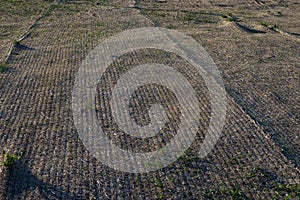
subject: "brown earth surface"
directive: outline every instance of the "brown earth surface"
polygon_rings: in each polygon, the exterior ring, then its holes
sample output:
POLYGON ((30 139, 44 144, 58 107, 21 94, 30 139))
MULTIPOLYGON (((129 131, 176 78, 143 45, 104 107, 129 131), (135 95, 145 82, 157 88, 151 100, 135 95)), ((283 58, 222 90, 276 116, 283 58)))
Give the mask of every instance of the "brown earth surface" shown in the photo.
POLYGON ((273 199, 300 199, 300 67, 300 3, 295 0, 248 0, 244 1, 198 0, 181 1, 177 0, 132 0, 48 1, 0 0, 0 59, 4 60, 15 38, 17 40, 30 31, 27 36, 15 45, 7 61, 7 71, 0 73, 0 150, 4 149, 12 154, 20 154, 20 158, 10 167, 0 167, 0 199, 273 199), (150 151, 163 147, 176 131, 180 113, 179 106, 172 93, 164 88, 151 85, 134 92, 132 103, 134 119, 140 124, 150 123, 147 114, 148 104, 159 101, 165 105, 171 117, 168 126, 155 137, 148 140, 142 140, 130 137, 118 129, 112 117, 109 94, 120 77, 134 66, 147 63, 161 63, 171 66, 187 77, 196 92, 202 113, 196 139, 189 149, 173 164, 154 172, 135 174, 118 171, 110 168, 94 158, 83 144, 74 124, 72 109, 72 92, 76 74, 88 53, 105 39, 128 29, 157 26, 176 30, 190 36, 199 42, 211 56, 220 70, 227 93, 228 101, 226 120, 222 135, 212 152, 205 159, 199 159, 197 155, 207 129, 211 111, 208 92, 202 77, 193 71, 193 66, 174 54, 148 49, 136 51, 122 56, 113 63, 104 75, 98 85, 95 106, 99 123, 118 147, 135 151, 150 151))

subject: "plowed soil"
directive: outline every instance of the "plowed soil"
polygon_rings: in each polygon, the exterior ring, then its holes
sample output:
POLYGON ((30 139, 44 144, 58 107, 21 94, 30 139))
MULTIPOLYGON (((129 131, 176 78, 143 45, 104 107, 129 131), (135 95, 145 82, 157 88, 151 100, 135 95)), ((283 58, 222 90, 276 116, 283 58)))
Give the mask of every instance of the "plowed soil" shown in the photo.
POLYGON ((300 199, 300 60, 300 3, 296 0, 247 0, 243 1, 199 0, 182 1, 178 0, 130 0, 50 1, 0 0, 0 60, 7 58, 8 71, 0 73, 0 148, 22 156, 10 168, 0 167, 0 199, 273 199, 300 199), (207 89, 201 76, 195 74, 187 62, 173 54, 149 49, 140 50, 124 55, 116 60, 105 74, 97 88, 98 94, 95 103, 99 122, 110 137, 120 148, 129 149, 133 151, 149 151, 162 147, 175 130, 178 118, 178 102, 174 101, 174 95, 163 88, 148 87, 136 92, 132 104, 137 123, 150 123, 145 112, 147 105, 136 103, 140 101, 155 102, 158 96, 165 103, 174 119, 170 121, 168 130, 150 141, 139 141, 125 135, 115 126, 110 109, 110 97, 102 93, 112 91, 115 83, 125 71, 130 70, 132 66, 148 63, 161 63, 174 67, 188 78, 194 87, 202 110, 197 138, 190 148, 174 163, 158 171, 138 174, 127 173, 114 170, 103 164, 92 156, 83 144, 75 127, 72 112, 72 92, 76 74, 88 53, 105 39, 128 29, 157 26, 176 30, 192 37, 200 43, 215 61, 221 73, 227 93, 228 101, 226 120, 222 136, 213 150, 205 159, 198 158, 197 154, 204 138, 211 112, 207 89), (19 40, 23 35, 27 35, 15 45, 10 55, 7 54, 14 40, 19 40))

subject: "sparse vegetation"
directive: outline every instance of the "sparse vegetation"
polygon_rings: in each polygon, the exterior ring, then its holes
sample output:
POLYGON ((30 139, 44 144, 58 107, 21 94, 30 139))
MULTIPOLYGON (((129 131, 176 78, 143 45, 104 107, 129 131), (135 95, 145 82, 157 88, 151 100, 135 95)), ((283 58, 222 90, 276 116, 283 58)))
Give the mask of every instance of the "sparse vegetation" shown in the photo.
POLYGON ((242 197, 243 195, 239 188, 237 186, 234 188, 232 188, 228 190, 230 194, 233 199, 238 199, 242 197))
POLYGON ((221 16, 222 18, 227 20, 228 21, 233 22, 231 21, 236 21, 236 19, 233 15, 232 13, 227 13, 229 14, 224 14, 221 16))
POLYGON ((266 22, 264 21, 260 23, 261 25, 267 27, 269 24, 266 22))
POLYGON ((215 23, 219 20, 216 20, 216 18, 208 13, 204 13, 188 12, 182 12, 181 15, 183 14, 183 20, 185 21, 192 22, 197 24, 202 23, 215 23))
POLYGON ((203 195, 206 199, 225 199, 242 200, 246 200, 251 199, 241 191, 238 186, 234 186, 233 188, 227 188, 223 185, 222 184, 221 188, 217 189, 210 189, 204 192, 203 195))
POLYGON ((13 40, 13 45, 16 46, 18 46, 20 42, 16 39, 13 40))
POLYGON ((190 12, 186 12, 184 16, 184 20, 189 21, 193 21, 197 20, 197 15, 194 13, 190 12))
POLYGON ((161 181, 160 177, 155 177, 155 178, 150 181, 150 182, 154 183, 157 188, 158 192, 157 196, 159 200, 160 199, 163 199, 163 188, 164 186, 162 180, 161 181))
POLYGON ((1 62, 0 65, 0 73, 3 73, 7 71, 8 69, 7 64, 5 62, 1 62))
POLYGON ((8 152, 7 152, 4 150, 2 150, 2 161, 1 166, 8 167, 10 167, 21 157, 13 154, 12 155, 8 152))
POLYGON ((274 24, 272 25, 269 23, 265 21, 264 21, 260 23, 262 26, 267 27, 271 29, 275 29, 279 28, 279 25, 278 24, 274 24))
MULTIPOLYGON (((299 15, 289 7, 275 6, 270 7, 267 1, 249 2, 245 5, 244 1, 169 1, 165 3, 154 3, 160 1, 115 1, 99 0, 77 1, 44 1, 6 0, 1 7, 2 14, 0 58, 8 61, 0 64, 0 72, 8 72, 0 75, 1 88, 0 131, 3 136, 0 147, 8 146, 26 151, 26 157, 20 161, 17 152, 3 153, 0 157, 1 169, 8 178, 9 185, 2 176, 5 193, 12 199, 27 199, 37 194, 45 199, 110 198, 202 199, 251 199, 251 197, 265 199, 295 199, 299 198, 299 186, 287 185, 283 180, 297 181, 297 169, 288 160, 299 160, 297 144, 293 138, 297 131, 294 108, 296 100, 295 96, 298 57, 294 55, 297 48, 298 35, 292 37, 284 32, 300 33, 294 20, 299 15), (167 51, 142 49, 123 56, 115 55, 107 49, 115 61, 109 66, 97 85, 96 97, 83 104, 82 116, 85 117, 86 110, 96 111, 96 120, 111 142, 119 148, 134 153, 145 153, 156 151, 157 158, 164 159, 163 155, 169 152, 162 148, 172 140, 186 118, 181 115, 181 105, 167 88, 160 90, 144 87, 132 96, 132 109, 129 114, 136 123, 144 125, 148 117, 147 106, 153 103, 163 103, 169 110, 167 123, 154 138, 135 138, 119 128, 116 123, 111 105, 112 92, 119 78, 133 67, 149 63, 160 63, 168 65, 183 75, 195 90, 201 110, 198 129, 191 147, 175 162, 167 166, 159 159, 140 160, 142 166, 164 169, 138 174, 124 173, 110 168, 92 156, 84 146, 74 122, 71 101, 72 92, 77 70, 91 50, 107 38, 128 29, 153 26, 173 29, 198 41, 216 61, 227 89, 234 91, 228 94, 228 111, 222 137, 206 158, 199 158, 197 154, 209 130, 211 114, 214 104, 210 104, 209 92, 205 86, 205 82, 197 72, 192 62, 167 51), (295 149, 296 155, 285 158, 280 147, 295 149), (288 141, 277 145, 273 142, 278 135, 288 141), (4 56, 14 44, 15 47, 9 57, 4 56), (267 127, 275 131, 268 135, 267 127), (276 10, 282 10, 284 14, 280 13, 276 10), (159 94, 152 96, 152 92, 159 94)), ((104 152, 115 162, 121 158, 114 152, 104 152)), ((96 137, 89 137, 88 141, 102 145, 96 137)), ((128 49, 137 44, 133 34, 128 49)), ((113 165, 117 167, 128 164, 124 162, 113 165)), ((177 49, 185 51, 185 46, 177 46, 177 49)), ((146 45, 152 40, 143 39, 146 45)), ((85 121, 91 126, 95 122, 85 121)), ((182 137, 182 142, 189 141, 182 137)))
POLYGON ((271 29, 275 29, 279 28, 279 25, 277 24, 275 24, 270 27, 271 29))
POLYGON ((259 176, 259 175, 263 175, 263 173, 261 173, 262 171, 263 170, 257 167, 253 167, 247 174, 246 176, 248 179, 259 176))
POLYGON ((226 189, 224 185, 222 185, 220 189, 221 193, 224 194, 226 193, 226 189))
POLYGON ((238 163, 240 158, 241 158, 241 153, 239 150, 237 153, 233 155, 228 159, 225 161, 229 164, 237 164, 238 163))
POLYGON ((299 198, 300 200, 300 184, 287 184, 277 183, 273 188, 272 190, 276 193, 276 196, 272 199, 295 199, 299 198))
POLYGON ((155 183, 157 187, 162 188, 163 188, 163 184, 160 178, 158 176, 155 180, 155 183))

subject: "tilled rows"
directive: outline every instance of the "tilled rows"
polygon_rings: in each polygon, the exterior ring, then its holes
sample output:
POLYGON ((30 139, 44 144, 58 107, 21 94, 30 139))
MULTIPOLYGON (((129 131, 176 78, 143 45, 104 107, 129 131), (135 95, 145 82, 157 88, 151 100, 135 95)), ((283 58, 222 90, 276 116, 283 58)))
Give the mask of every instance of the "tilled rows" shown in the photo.
MULTIPOLYGON (((132 96, 133 117, 140 124, 150 123, 146 113, 148 104, 159 102, 165 105, 169 113, 170 120, 165 132, 161 132, 157 137, 146 140, 139 140, 129 137, 116 127, 111 115, 109 94, 119 77, 134 66, 146 63, 160 63, 172 66, 187 77, 196 91, 201 111, 200 127, 195 142, 178 161, 158 171, 139 174, 134 174, 117 171, 105 166, 91 155, 83 144, 74 125, 72 110, 72 91, 76 73, 86 55, 105 38, 123 30, 146 26, 153 26, 153 22, 142 15, 137 9, 77 4, 63 3, 41 22, 40 26, 22 44, 29 48, 15 50, 10 60, 10 73, 0 74, 1 105, 0 110, 0 146, 14 153, 22 153, 21 158, 15 163, 7 181, 1 183, 5 188, 0 195, 4 199, 146 199, 184 199, 227 198, 232 197, 231 190, 238 189, 240 198, 262 199, 275 196, 273 189, 278 183, 290 184, 299 183, 299 170, 282 154, 281 150, 255 121, 228 95, 227 117, 222 136, 213 150, 205 159, 199 159, 197 155, 206 132, 210 115, 210 108, 207 89, 203 80, 186 61, 175 55, 147 49, 124 55, 113 63, 104 75, 97 87, 98 95, 94 105, 87 105, 87 109, 96 109, 99 123, 115 143, 121 148, 144 152, 162 147, 177 131, 179 108, 172 92, 154 85, 141 88, 132 96)), ((247 96, 241 85, 233 85, 237 79, 228 82, 231 70, 221 66, 221 70, 225 75, 225 83, 235 90, 239 89, 247 96)), ((212 35, 208 34, 200 40, 212 45, 210 52, 219 64, 222 60, 214 53, 217 43, 210 43, 212 35)), ((258 90, 254 97, 262 97, 258 90)))
POLYGON ((194 11, 205 10, 209 11, 214 10, 218 10, 229 11, 241 9, 242 10, 263 10, 283 8, 290 8, 299 10, 299 6, 297 2, 292 0, 283 1, 277 0, 246 0, 242 2, 238 1, 239 0, 229 1, 216 0, 208 1, 191 0, 185 1, 175 0, 171 1, 163 0, 139 0, 139 5, 144 8, 172 10, 176 9, 181 10, 194 11))
MULTIPOLYGON (((209 50, 211 54, 219 64, 220 69, 224 72, 226 85, 228 90, 236 101, 255 121, 263 127, 265 132, 271 135, 276 142, 284 149, 285 155, 299 165, 299 133, 299 115, 297 111, 299 107, 297 103, 299 100, 299 93, 297 88, 299 88, 299 68, 297 67, 298 59, 297 55, 299 52, 298 41, 291 38, 287 38, 279 35, 265 34, 257 36, 245 33, 240 37, 233 33, 230 34, 237 36, 234 40, 221 33, 220 34, 215 41, 199 39, 213 47, 209 50), (219 51, 216 49, 226 40, 226 47, 219 51)), ((229 32, 233 30, 226 27, 222 30, 229 32)))
POLYGON ((7 55, 10 47, 14 40, 18 40, 21 36, 27 32, 30 26, 34 24, 35 20, 40 16, 45 8, 51 4, 45 1, 2 1, 0 7, 0 13, 1 11, 0 20, 0 42, 1 40, 0 49, 0 61, 3 61, 7 55))
MULTIPOLYGON (((272 138, 277 144, 283 148, 283 153, 299 167, 299 111, 299 74, 300 74, 298 65, 299 61, 299 38, 296 33, 299 32, 299 20, 295 20, 298 12, 294 2, 288 1, 283 4, 276 1, 264 1, 264 5, 279 3, 274 9, 264 8, 259 5, 251 7, 251 10, 240 10, 233 6, 231 10, 216 10, 215 1, 210 1, 210 9, 198 8, 197 12, 193 11, 189 12, 184 8, 189 8, 189 3, 182 3, 181 9, 175 11, 171 9, 164 9, 165 6, 175 9, 177 3, 161 3, 162 7, 151 8, 149 1, 141 1, 140 6, 145 8, 143 14, 154 20, 155 23, 167 28, 175 28, 196 38, 207 50, 213 58, 222 72, 227 91, 250 117, 256 121, 272 138), (283 34, 283 32, 293 32, 293 34, 283 34)), ((245 1, 244 3, 253 2, 255 1, 245 1)))

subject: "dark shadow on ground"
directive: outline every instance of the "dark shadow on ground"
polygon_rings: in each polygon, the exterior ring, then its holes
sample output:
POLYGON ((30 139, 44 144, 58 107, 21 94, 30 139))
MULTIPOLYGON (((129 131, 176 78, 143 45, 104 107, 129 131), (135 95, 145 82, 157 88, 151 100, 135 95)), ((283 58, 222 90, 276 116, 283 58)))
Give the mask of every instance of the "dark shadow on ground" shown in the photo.
MULTIPOLYGON (((16 148, 16 152, 22 152, 19 159, 11 166, 7 172, 6 180, 1 180, 6 185, 3 185, 5 189, 4 193, 2 197, 0 195, 0 199, 12 200, 19 199, 25 199, 24 195, 32 192, 30 199, 34 198, 35 199, 77 199, 76 194, 66 191, 59 186, 51 184, 39 179, 32 171, 29 166, 33 159, 30 157, 32 148, 31 145, 35 139, 35 134, 27 134, 24 139, 24 143, 20 149, 16 148)), ((10 138, 11 140, 12 135, 9 135, 6 139, 10 138)), ((13 136, 18 138, 22 136, 20 136, 13 136)), ((49 174, 47 171, 45 174, 49 174)), ((27 195, 26 198, 30 198, 27 195)))
POLYGON ((38 188, 38 192, 40 196, 36 196, 35 198, 52 199, 76 199, 75 195, 64 191, 59 187, 58 186, 54 186, 39 179, 34 175, 33 175, 31 171, 24 162, 24 160, 22 164, 21 160, 15 163, 9 171, 9 179, 7 182, 6 190, 4 199, 19 199, 21 194, 25 192, 32 191, 38 188))
POLYGON ((289 32, 287 33, 293 36, 300 37, 300 34, 299 33, 289 32))
POLYGON ((16 45, 16 48, 19 50, 35 50, 35 49, 19 43, 16 45))
POLYGON ((263 31, 262 31, 250 28, 241 24, 237 22, 236 21, 236 25, 242 30, 248 33, 255 34, 263 34, 267 32, 263 31))

